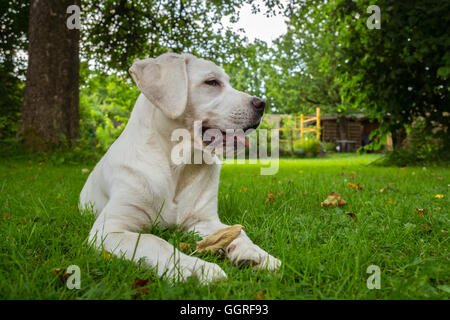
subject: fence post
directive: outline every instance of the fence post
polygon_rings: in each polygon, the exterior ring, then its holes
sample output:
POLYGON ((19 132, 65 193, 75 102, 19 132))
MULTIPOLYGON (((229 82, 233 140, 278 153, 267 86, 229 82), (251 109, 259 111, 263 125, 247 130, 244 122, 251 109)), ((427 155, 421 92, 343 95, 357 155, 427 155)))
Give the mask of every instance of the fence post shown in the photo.
POLYGON ((321 128, 320 117, 320 108, 318 108, 316 109, 317 123, 317 140, 321 141, 320 140, 321 132, 320 133, 321 128))
POLYGON ((303 137, 303 121, 304 117, 302 113, 300 116, 300 127, 301 137, 303 137))

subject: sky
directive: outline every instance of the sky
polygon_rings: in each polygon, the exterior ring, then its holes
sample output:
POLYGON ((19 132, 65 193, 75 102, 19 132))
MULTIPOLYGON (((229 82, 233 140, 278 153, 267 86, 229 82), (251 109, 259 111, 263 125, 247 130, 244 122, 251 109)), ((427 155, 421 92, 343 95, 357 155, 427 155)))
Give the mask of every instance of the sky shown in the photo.
MULTIPOLYGON (((263 4, 261 4, 261 12, 254 14, 251 11, 251 4, 245 4, 241 9, 239 22, 234 24, 229 22, 229 18, 223 18, 222 22, 224 26, 228 26, 236 31, 240 28, 245 29, 245 34, 252 43, 255 38, 265 41, 270 45, 273 40, 286 32, 285 17, 279 15, 268 18, 264 15, 265 8, 263 4)), ((259 1, 257 2, 261 3, 263 2, 259 1)))

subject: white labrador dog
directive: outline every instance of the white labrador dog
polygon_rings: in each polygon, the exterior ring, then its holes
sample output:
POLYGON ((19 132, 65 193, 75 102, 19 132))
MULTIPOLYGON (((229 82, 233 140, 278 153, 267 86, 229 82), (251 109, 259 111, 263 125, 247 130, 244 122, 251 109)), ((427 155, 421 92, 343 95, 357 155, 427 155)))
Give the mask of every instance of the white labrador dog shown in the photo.
MULTIPOLYGON (((171 150, 176 142, 170 140, 174 129, 184 128, 193 133, 195 121, 201 120, 205 128, 215 128, 220 130, 256 128, 260 122, 265 106, 264 101, 231 88, 227 74, 212 62, 187 54, 166 53, 155 59, 151 58, 135 62, 129 71, 142 93, 138 98, 128 123, 120 137, 115 141, 93 170, 80 194, 80 209, 91 207, 96 213, 96 220, 90 233, 90 241, 97 247, 134 261, 141 259, 149 266, 157 268, 158 275, 183 281, 190 276, 198 278, 203 284, 228 277, 218 265, 184 254, 163 239, 151 234, 139 234, 142 230, 156 222, 164 228, 178 224, 183 230, 193 230, 205 237, 226 226, 219 220, 217 205, 220 164, 187 164, 175 165, 171 159, 171 150)), ((253 243, 243 231, 223 252, 236 264, 249 263, 260 269, 277 270, 282 263, 253 243)))

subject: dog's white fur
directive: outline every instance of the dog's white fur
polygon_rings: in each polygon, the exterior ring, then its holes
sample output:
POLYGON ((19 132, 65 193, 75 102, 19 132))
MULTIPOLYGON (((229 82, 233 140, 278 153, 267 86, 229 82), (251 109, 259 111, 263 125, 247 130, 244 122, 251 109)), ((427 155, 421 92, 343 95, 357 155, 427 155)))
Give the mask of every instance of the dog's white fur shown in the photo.
MULTIPOLYGON (((240 129, 258 124, 262 115, 255 112, 250 103, 252 97, 232 88, 224 71, 213 63, 188 54, 179 55, 169 53, 156 58, 138 61, 130 68, 130 72, 142 93, 138 98, 128 123, 123 132, 92 171, 80 195, 80 208, 92 207, 97 216, 90 234, 90 240, 95 246, 136 261, 142 258, 147 265, 156 267, 160 276, 166 275, 172 280, 185 280, 188 276, 198 277, 203 284, 228 277, 219 266, 182 253, 166 241, 152 234, 139 234, 142 230, 156 222, 164 228, 177 224, 184 230, 193 230, 205 237, 226 226, 219 221, 217 204, 220 164, 174 165, 171 159, 171 150, 176 142, 171 141, 171 132, 179 127, 194 131, 193 121, 200 120, 210 127, 221 129, 240 129), (215 79, 220 86, 209 86, 205 81, 215 79)), ((250 262, 258 269, 277 270, 282 263, 251 242, 243 230, 240 235, 223 251, 235 263, 250 262)), ((198 144, 202 141, 192 141, 198 144)))

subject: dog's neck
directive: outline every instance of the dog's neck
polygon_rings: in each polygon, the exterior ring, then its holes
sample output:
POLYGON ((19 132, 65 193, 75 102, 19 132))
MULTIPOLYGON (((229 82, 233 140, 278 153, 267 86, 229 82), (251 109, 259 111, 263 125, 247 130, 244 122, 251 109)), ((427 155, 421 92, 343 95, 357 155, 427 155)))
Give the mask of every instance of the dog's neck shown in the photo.
POLYGON ((174 146, 181 142, 177 141, 172 141, 172 133, 177 129, 186 129, 182 120, 174 120, 169 118, 159 109, 155 106, 141 93, 137 100, 124 133, 127 137, 128 142, 139 145, 152 145, 160 151, 160 155, 165 157, 169 163, 172 163, 171 158, 171 153, 174 146))

